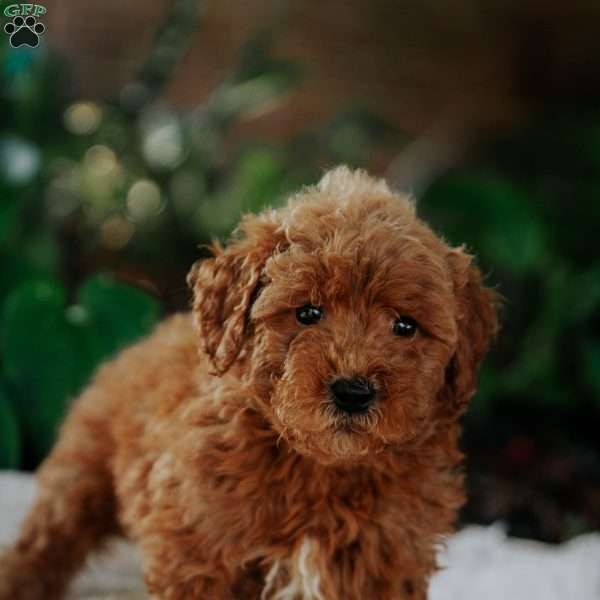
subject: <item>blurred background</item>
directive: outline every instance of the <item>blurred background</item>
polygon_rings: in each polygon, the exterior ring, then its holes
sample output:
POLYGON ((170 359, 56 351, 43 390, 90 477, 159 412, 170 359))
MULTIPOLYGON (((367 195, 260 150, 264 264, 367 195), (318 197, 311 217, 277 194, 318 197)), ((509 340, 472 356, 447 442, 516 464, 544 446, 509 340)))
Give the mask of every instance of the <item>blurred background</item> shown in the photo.
MULTIPOLYGON (((503 521, 512 535, 557 542, 600 526, 600 4, 594 0, 554 3, 535 0, 332 0, 328 2, 253 0, 152 0, 64 2, 46 0, 38 20, 46 26, 38 47, 10 47, 9 36, 0 30, 0 468, 33 470, 49 450, 64 412, 99 362, 147 332, 163 315, 186 308, 189 301, 184 274, 211 237, 226 238, 242 213, 280 204, 291 190, 317 181, 324 170, 341 162, 368 168, 417 197, 420 213, 453 244, 467 243, 488 279, 505 297, 502 332, 482 371, 480 388, 465 422, 469 502, 462 514, 462 523, 503 521)), ((10 20, 11 2, 1 2, 3 25, 10 20)))

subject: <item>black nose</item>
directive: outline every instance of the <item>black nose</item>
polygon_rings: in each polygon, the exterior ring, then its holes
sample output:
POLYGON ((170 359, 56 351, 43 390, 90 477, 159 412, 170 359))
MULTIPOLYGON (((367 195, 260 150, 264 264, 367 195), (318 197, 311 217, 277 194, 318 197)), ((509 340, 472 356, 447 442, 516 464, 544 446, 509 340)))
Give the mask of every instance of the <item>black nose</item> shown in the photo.
POLYGON ((358 378, 350 379, 339 379, 333 382, 330 386, 335 406, 339 409, 350 414, 365 412, 372 402, 375 396, 375 391, 368 381, 358 378))

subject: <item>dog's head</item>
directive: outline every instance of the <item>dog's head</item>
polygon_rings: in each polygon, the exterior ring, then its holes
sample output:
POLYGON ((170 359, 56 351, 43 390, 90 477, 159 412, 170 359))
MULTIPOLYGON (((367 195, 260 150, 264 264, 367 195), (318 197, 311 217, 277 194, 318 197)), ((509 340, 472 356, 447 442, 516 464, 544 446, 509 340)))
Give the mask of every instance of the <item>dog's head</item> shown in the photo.
POLYGON ((315 188, 310 188, 293 198, 286 208, 244 218, 235 239, 224 249, 215 246, 215 257, 200 263, 189 276, 194 292, 194 312, 204 348, 218 374, 224 373, 237 361, 261 409, 279 433, 297 450, 327 464, 370 458, 388 446, 416 445, 459 416, 476 388, 476 371, 496 330, 495 293, 484 287, 471 257, 459 248, 450 248, 416 217, 412 201, 392 193, 384 182, 341 167, 327 174, 315 188))

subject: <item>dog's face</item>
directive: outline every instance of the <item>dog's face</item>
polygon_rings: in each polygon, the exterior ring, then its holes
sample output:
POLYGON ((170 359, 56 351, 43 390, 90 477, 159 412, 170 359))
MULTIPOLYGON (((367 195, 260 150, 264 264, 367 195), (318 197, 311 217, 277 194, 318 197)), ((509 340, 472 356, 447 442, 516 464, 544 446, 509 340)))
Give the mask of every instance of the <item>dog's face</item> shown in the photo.
POLYGON ((298 451, 325 463, 367 460, 388 447, 414 446, 460 415, 475 388, 476 370, 497 327, 492 293, 481 285, 480 276, 467 254, 447 246, 416 218, 411 202, 390 192, 384 183, 341 167, 327 175, 319 185, 292 200, 287 208, 244 219, 241 228, 244 237, 199 266, 192 274, 195 296, 194 308, 203 342, 217 372, 224 372, 238 359, 262 410, 281 435, 298 451))

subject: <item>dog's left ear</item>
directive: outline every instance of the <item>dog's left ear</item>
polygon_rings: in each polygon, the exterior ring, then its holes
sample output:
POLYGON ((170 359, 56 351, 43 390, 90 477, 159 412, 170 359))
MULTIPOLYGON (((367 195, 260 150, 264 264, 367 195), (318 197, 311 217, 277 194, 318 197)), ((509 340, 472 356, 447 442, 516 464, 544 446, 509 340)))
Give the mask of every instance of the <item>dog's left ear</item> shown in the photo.
POLYGON ((473 263, 473 257, 469 255, 460 247, 450 251, 447 258, 452 275, 455 289, 458 338, 455 352, 446 371, 446 383, 441 393, 442 407, 443 412, 449 412, 453 417, 463 413, 469 400, 476 390, 478 369, 489 348, 490 344, 498 329, 497 310, 499 303, 499 295, 493 290, 483 285, 480 271, 473 263))
POLYGON ((243 219, 234 237, 224 250, 217 242, 211 246, 215 257, 195 262, 187 278, 188 284, 193 291, 193 309, 194 319, 201 336, 201 343, 212 364, 215 373, 220 375, 226 372, 239 355, 247 335, 249 311, 257 295, 265 263, 275 250, 283 237, 273 214, 265 213, 259 217, 249 215, 243 219))

